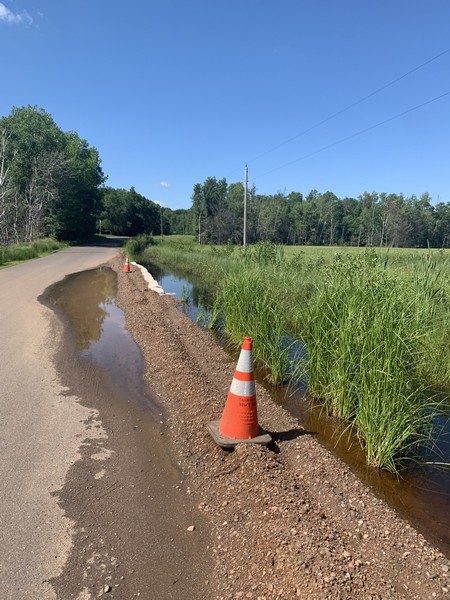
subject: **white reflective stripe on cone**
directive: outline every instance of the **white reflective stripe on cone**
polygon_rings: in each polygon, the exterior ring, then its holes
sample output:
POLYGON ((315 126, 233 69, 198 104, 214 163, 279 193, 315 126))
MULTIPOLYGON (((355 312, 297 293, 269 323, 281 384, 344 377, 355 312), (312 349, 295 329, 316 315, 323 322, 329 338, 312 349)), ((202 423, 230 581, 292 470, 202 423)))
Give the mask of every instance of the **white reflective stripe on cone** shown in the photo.
POLYGON ((241 350, 241 351, 236 369, 238 371, 249 373, 247 372, 253 372, 254 369, 253 364, 253 354, 252 350, 241 350))
POLYGON ((254 380, 250 381, 241 381, 233 378, 232 383, 230 387, 230 392, 237 396, 256 396, 256 391, 255 382, 254 380))

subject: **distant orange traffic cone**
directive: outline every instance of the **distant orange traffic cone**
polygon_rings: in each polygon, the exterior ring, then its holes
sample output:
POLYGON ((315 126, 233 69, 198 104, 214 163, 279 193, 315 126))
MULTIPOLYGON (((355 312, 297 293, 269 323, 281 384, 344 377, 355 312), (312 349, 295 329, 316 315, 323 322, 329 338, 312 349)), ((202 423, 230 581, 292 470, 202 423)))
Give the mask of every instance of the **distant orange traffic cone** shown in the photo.
POLYGON ((209 422, 207 428, 217 444, 223 447, 232 447, 239 443, 249 443, 267 444, 271 443, 271 437, 258 425, 256 393, 253 363, 252 338, 247 336, 244 340, 221 420, 209 422))
POLYGON ((128 257, 126 257, 126 259, 123 270, 124 273, 128 273, 132 271, 131 270, 128 257))

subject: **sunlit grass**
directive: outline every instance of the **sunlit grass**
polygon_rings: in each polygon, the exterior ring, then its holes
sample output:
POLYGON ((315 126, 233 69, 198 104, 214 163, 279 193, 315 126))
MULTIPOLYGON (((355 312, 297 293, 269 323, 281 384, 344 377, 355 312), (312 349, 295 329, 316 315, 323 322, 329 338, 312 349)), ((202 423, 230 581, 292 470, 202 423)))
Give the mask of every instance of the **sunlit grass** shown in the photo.
POLYGON ((326 411, 343 419, 355 430, 366 452, 368 464, 394 471, 432 440, 436 403, 429 391, 430 384, 446 386, 450 376, 450 252, 387 249, 285 247, 264 243, 246 248, 230 246, 198 246, 192 238, 188 240, 165 238, 164 242, 147 248, 142 255, 151 261, 193 273, 217 291, 215 307, 208 324, 221 323, 229 340, 238 348, 246 334, 253 336, 255 362, 265 369, 273 383, 285 381, 289 373, 287 339, 302 342, 307 348, 294 376, 307 379, 309 392, 326 411))
POLYGON ((223 282, 219 293, 216 299, 216 305, 223 318, 225 332, 228 338, 236 348, 240 346, 245 336, 252 336, 255 362, 269 373, 269 378, 272 383, 277 384, 282 383, 285 379, 288 367, 288 350, 282 342, 285 329, 285 318, 281 307, 263 273, 259 268, 243 268, 229 273, 223 282))
POLYGON ((8 266, 43 256, 61 249, 68 245, 50 238, 44 238, 28 244, 13 245, 6 247, 0 247, 0 267, 8 266))

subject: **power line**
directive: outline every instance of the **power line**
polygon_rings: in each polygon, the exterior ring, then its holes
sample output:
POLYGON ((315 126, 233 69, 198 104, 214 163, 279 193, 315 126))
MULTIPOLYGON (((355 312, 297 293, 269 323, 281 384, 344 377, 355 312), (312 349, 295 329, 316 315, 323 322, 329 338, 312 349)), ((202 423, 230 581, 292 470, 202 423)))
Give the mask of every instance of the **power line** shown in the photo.
MULTIPOLYGON (((252 163, 262 157, 299 138, 347 111, 395 84, 408 76, 424 67, 450 52, 450 47, 426 61, 415 67, 393 80, 375 90, 336 112, 316 123, 294 136, 281 142, 275 146, 260 154, 248 161, 248 163, 252 163)), ((239 169, 236 168, 231 174, 239 169)))
POLYGON ((279 166, 254 178, 255 180, 265 176, 290 165, 315 155, 365 133, 392 121, 423 107, 450 95, 450 91, 447 92, 404 111, 373 125, 331 143, 317 150, 279 166))

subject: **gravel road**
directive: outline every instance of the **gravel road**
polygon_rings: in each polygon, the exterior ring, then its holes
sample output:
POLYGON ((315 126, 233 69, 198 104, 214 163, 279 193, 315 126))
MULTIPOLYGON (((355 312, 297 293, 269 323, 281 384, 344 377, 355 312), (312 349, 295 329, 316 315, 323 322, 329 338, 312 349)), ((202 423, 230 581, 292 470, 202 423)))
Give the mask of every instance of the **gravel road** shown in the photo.
POLYGON ((303 599, 426 599, 449 597, 450 561, 380 500, 354 476, 350 469, 327 451, 285 411, 273 403, 265 390, 257 385, 259 423, 272 434, 275 443, 268 448, 243 444, 230 452, 217 447, 204 427, 208 421, 220 418, 236 365, 206 331, 202 331, 180 312, 174 299, 151 292, 138 269, 128 274, 122 273, 122 263, 119 259, 112 262, 119 280, 118 303, 125 312, 127 327, 141 348, 147 366, 146 379, 151 391, 164 409, 166 432, 175 458, 183 475, 185 497, 195 501, 196 512, 192 514, 193 523, 206 521, 211 536, 203 551, 211 558, 212 571, 207 598, 303 599))

